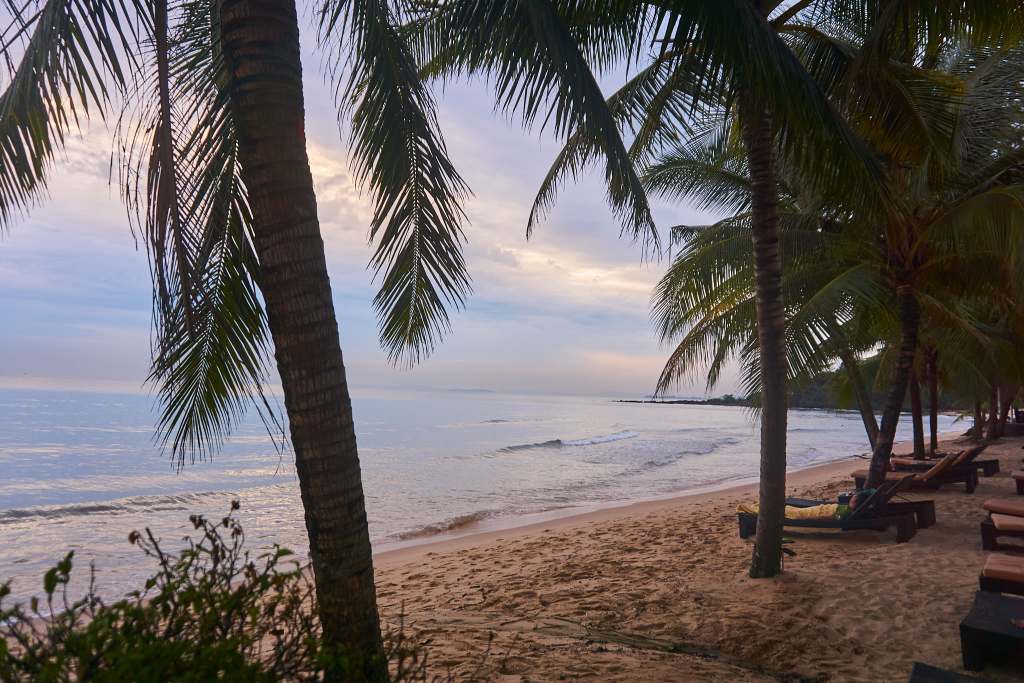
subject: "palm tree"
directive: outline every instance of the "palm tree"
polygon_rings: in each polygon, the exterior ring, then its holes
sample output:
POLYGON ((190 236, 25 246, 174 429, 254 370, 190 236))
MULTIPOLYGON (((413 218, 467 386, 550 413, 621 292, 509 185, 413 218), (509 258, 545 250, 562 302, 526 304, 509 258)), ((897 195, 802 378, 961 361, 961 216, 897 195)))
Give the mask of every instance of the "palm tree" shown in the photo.
POLYGON ((560 183, 603 157, 611 204, 623 220, 625 232, 648 236, 651 226, 646 201, 632 168, 667 143, 694 132, 692 116, 724 107, 736 115, 750 169, 753 256, 757 287, 756 306, 763 394, 760 511, 751 576, 773 576, 780 571, 786 442, 785 335, 777 227, 776 156, 780 141, 782 152, 807 171, 806 179, 813 187, 827 188, 840 182, 830 168, 846 167, 842 182, 869 185, 877 181, 874 162, 832 110, 820 88, 779 35, 778 28, 817 2, 803 1, 785 10, 779 2, 679 0, 667 3, 575 2, 528 3, 455 0, 424 4, 410 25, 426 73, 442 76, 487 75, 502 108, 520 114, 528 126, 539 118, 568 139, 540 188, 526 228, 529 234, 553 203, 560 183), (643 60, 645 47, 658 45, 634 77, 608 100, 609 115, 597 103, 603 100, 595 74, 606 73, 626 61, 631 67, 643 60), (636 136, 628 155, 618 142, 617 128, 629 128, 636 136), (580 94, 592 107, 569 110, 564 102, 580 94))
MULTIPOLYGON (((324 639, 338 658, 329 675, 354 680, 386 680, 355 431, 306 147, 297 10, 292 0, 269 3, 250 0, 123 0, 32 0, 5 4, 11 18, 4 33, 3 53, 10 70, 0 101, 0 218, 5 226, 40 199, 64 140, 89 116, 116 121, 123 195, 145 240, 152 264, 155 338, 151 380, 159 390, 161 439, 180 463, 211 455, 249 407, 256 409, 273 435, 282 425, 265 389, 271 343, 280 377, 306 521, 324 639)), ((459 307, 470 287, 461 252, 465 185, 449 162, 436 123, 433 105, 387 3, 323 1, 318 7, 321 43, 347 71, 335 71, 339 104, 353 120, 352 154, 358 176, 372 189, 376 207, 370 233, 378 245, 371 261, 383 278, 375 302, 381 321, 381 342, 395 361, 414 362, 429 352, 447 329, 447 306, 459 307)))
MULTIPOLYGON (((959 314, 952 302, 968 294, 977 297, 987 292, 992 302, 1001 300, 1010 279, 997 279, 1011 267, 1001 245, 1009 243, 1020 218, 1014 207, 1022 187, 992 177, 990 168, 1013 167, 1020 152, 1001 150, 1020 113, 1015 98, 999 96, 1011 87, 1019 71, 1019 53, 999 54, 988 59, 971 52, 946 55, 953 73, 941 78, 966 78, 964 102, 946 100, 920 84, 937 77, 904 67, 891 76, 906 83, 903 92, 919 91, 930 98, 904 101, 911 121, 925 121, 930 101, 939 105, 937 119, 948 108, 955 112, 958 136, 944 138, 956 148, 941 173, 934 171, 946 150, 928 151, 912 185, 918 194, 905 194, 906 212, 918 220, 911 254, 901 250, 907 239, 897 223, 892 230, 878 235, 876 216, 887 208, 863 204, 866 198, 848 198, 845 205, 804 192, 797 194, 780 181, 785 229, 800 246, 790 248, 783 285, 795 304, 790 307, 790 366, 816 369, 834 353, 830 328, 839 325, 848 328, 856 319, 890 310, 889 318, 902 324, 902 333, 893 339, 886 354, 899 369, 888 401, 875 457, 884 449, 887 462, 916 347, 917 322, 919 297, 933 329, 950 324, 960 331, 976 331, 970 315, 959 314), (980 172, 985 184, 979 187, 972 175, 980 172), (798 283, 815 285, 802 293, 798 283), (970 142, 959 136, 970 129, 970 142)), ((645 178, 651 190, 672 197, 693 197, 718 210, 739 209, 740 213, 713 226, 681 229, 689 242, 659 286, 654 309, 663 340, 680 338, 658 385, 662 389, 699 362, 709 347, 716 366, 738 348, 747 363, 751 358, 753 328, 747 304, 753 291, 752 274, 742 266, 745 256, 729 243, 749 229, 750 215, 744 211, 750 191, 749 172, 722 143, 711 155, 691 145, 676 149, 650 167, 645 178)), ((893 151, 903 142, 887 140, 892 130, 873 131, 872 145, 893 151)), ((944 139, 940 130, 925 130, 929 147, 944 139)), ((836 40, 816 31, 814 38, 818 55, 822 43, 836 40)), ((832 49, 853 55, 854 47, 838 45, 832 49)), ((923 430, 918 428, 919 447, 923 452, 923 430)), ((873 343, 883 343, 888 335, 875 336, 873 343)), ((784 167, 783 176, 800 177, 784 167)))

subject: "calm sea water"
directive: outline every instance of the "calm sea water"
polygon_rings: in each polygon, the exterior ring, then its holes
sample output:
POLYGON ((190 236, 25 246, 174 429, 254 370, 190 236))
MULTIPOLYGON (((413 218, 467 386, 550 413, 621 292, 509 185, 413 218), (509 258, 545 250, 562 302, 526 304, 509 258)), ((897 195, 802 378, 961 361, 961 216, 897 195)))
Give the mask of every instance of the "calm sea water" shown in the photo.
MULTIPOLYGON (((752 479, 758 472, 759 428, 748 410, 733 407, 627 404, 605 398, 504 395, 484 392, 435 392, 364 390, 355 392, 354 405, 371 533, 376 547, 416 542, 487 526, 512 525, 530 515, 568 513, 752 479)), ((78 568, 95 561, 100 592, 112 596, 132 587, 153 568, 126 540, 131 530, 149 527, 172 547, 188 532, 188 514, 199 512, 220 517, 237 498, 249 542, 256 547, 277 543, 305 552, 303 519, 291 452, 279 453, 258 421, 243 425, 214 459, 177 470, 154 444, 152 402, 147 396, 0 390, 0 579, 11 578, 16 597, 38 592, 43 572, 68 550, 75 550, 78 568)), ((796 469, 866 451, 864 431, 857 414, 793 410, 789 420, 789 465, 796 469)), ((952 418, 941 416, 940 429, 951 430, 952 418)))

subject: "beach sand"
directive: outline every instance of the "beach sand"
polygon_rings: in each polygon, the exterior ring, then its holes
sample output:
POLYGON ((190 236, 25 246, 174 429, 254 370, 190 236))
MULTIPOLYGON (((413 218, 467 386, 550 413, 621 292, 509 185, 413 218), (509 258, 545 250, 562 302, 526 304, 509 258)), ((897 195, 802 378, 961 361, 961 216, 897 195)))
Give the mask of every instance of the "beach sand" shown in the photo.
MULTIPOLYGON (((1007 439, 990 447, 984 457, 1000 457, 1002 473, 982 480, 974 495, 967 495, 962 484, 907 494, 908 499, 935 499, 938 523, 904 544, 896 544, 894 531, 791 533, 796 556, 787 558, 783 575, 771 580, 751 580, 747 574, 753 543, 738 538, 735 505, 756 499, 756 485, 610 509, 527 526, 379 553, 375 560, 379 599, 384 620, 393 626, 403 613, 405 630, 426 641, 433 673, 511 682, 578 680, 621 681, 768 681, 772 680, 905 681, 915 660, 961 671, 958 623, 971 606, 984 556, 980 546, 981 502, 989 497, 1015 495, 1009 471, 1020 468, 1023 439, 1007 439)), ((848 473, 867 464, 856 458, 790 474, 789 494, 827 498, 853 487, 848 473)), ((982 676, 993 681, 1024 681, 1024 670, 988 667, 982 676)), ((945 449, 955 449, 964 442, 945 441, 945 449)))

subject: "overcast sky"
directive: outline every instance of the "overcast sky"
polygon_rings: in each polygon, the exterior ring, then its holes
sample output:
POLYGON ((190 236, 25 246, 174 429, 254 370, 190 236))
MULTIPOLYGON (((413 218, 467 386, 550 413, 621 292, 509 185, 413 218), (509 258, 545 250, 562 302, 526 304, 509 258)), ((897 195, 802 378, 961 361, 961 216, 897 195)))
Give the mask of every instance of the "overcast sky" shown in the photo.
MULTIPOLYGON (((392 368, 378 346, 367 238, 369 203, 354 184, 317 54, 304 50, 309 148, 336 307, 350 383, 357 387, 481 388, 502 391, 639 396, 651 392, 667 351, 656 343, 649 317, 649 297, 667 260, 643 263, 639 246, 619 236, 619 227, 605 204, 603 188, 596 173, 564 190, 550 219, 527 242, 524 224, 535 192, 559 146, 551 137, 525 131, 493 113, 488 91, 483 83, 459 85, 439 94, 442 126, 454 161, 476 195, 470 200, 467 257, 475 289, 466 310, 453 315, 453 332, 429 360, 409 371, 392 368)), ((74 140, 51 176, 49 200, 9 230, 0 243, 0 386, 44 386, 81 389, 139 390, 147 374, 150 326, 150 283, 144 249, 134 241, 116 190, 108 185, 111 135, 98 121, 83 138, 74 140)), ((706 220, 686 206, 656 205, 656 219, 664 236, 669 225, 706 220)), ((676 393, 690 395, 704 393, 700 379, 676 393)), ((731 375, 713 393, 735 390, 731 375)))

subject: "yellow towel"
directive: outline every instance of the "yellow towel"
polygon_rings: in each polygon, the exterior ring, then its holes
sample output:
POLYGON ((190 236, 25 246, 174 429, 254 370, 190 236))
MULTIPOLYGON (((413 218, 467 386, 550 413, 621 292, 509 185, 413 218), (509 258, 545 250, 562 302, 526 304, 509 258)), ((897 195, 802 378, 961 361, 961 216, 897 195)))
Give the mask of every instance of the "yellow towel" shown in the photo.
MULTIPOLYGON (((839 506, 838 504, 831 503, 809 507, 802 507, 786 506, 785 511, 785 517, 788 519, 836 519, 839 506)), ((744 503, 737 506, 737 511, 756 515, 760 507, 755 503, 744 503)))

